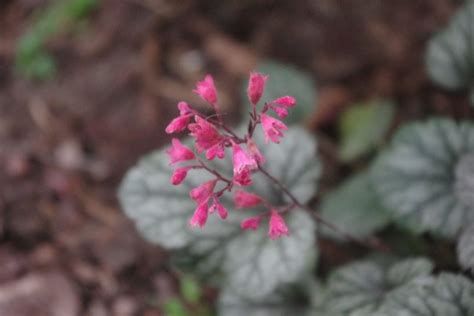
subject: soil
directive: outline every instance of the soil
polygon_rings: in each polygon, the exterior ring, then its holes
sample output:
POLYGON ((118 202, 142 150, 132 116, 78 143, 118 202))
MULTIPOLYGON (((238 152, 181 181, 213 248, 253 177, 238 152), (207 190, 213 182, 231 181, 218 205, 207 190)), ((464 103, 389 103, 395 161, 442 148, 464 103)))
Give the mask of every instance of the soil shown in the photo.
MULTIPOLYGON (((332 154, 338 140, 334 126, 340 112, 354 102, 387 97, 397 103, 397 120, 394 127, 406 121, 436 115, 458 118, 474 117, 465 92, 447 92, 431 83, 425 74, 423 58, 427 40, 448 21, 461 2, 453 0, 408 0, 386 1, 321 0, 315 1, 254 0, 230 1, 103 0, 77 32, 57 35, 46 44, 59 66, 55 79, 40 82, 26 79, 14 69, 15 51, 18 39, 30 26, 35 11, 48 5, 46 0, 0 0, 0 166, 0 316, 40 315, 121 315, 163 315, 159 305, 168 298, 177 295, 177 273, 169 266, 166 251, 142 241, 129 220, 122 214, 116 196, 117 188, 125 172, 144 154, 169 142, 163 128, 177 112, 175 106, 180 99, 203 105, 191 91, 195 82, 206 73, 212 73, 218 84, 219 96, 234 122, 238 120, 240 111, 240 88, 249 71, 255 68, 259 60, 270 58, 301 67, 313 75, 318 85, 317 112, 306 123, 309 128, 323 138, 321 147, 326 168, 322 183, 323 191, 336 183, 349 171, 360 167, 365 161, 343 166, 332 154)), ((322 248, 326 266, 345 260, 344 250, 325 243, 322 248)))

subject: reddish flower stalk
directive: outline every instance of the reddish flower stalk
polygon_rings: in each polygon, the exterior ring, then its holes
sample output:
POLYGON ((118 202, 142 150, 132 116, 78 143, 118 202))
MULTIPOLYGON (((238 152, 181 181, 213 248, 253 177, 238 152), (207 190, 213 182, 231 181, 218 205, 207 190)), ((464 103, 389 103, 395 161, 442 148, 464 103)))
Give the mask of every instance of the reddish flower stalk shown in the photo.
POLYGON ((224 221, 228 215, 228 210, 220 203, 219 198, 226 192, 232 192, 235 186, 248 186, 252 184, 252 175, 257 172, 261 173, 286 195, 290 198, 292 204, 282 207, 275 207, 257 194, 237 189, 234 194, 235 208, 253 208, 258 207, 266 209, 258 215, 245 219, 241 224, 241 228, 245 230, 258 230, 264 218, 268 218, 268 234, 271 239, 276 239, 283 235, 289 235, 290 231, 284 220, 285 214, 296 207, 306 210, 312 214, 316 221, 340 233, 348 239, 363 245, 380 250, 386 250, 382 244, 376 242, 362 240, 343 231, 333 224, 324 219, 312 209, 299 201, 282 183, 261 166, 266 160, 252 138, 257 126, 261 124, 266 144, 270 141, 278 144, 288 128, 283 122, 271 116, 267 112, 272 109, 282 120, 288 115, 288 111, 296 105, 296 100, 290 96, 284 96, 264 104, 260 112, 257 111, 257 105, 263 95, 268 76, 257 73, 251 73, 247 92, 252 108, 247 134, 241 137, 234 133, 223 121, 219 111, 217 93, 212 76, 208 75, 202 81, 198 83, 194 92, 211 105, 216 113, 208 118, 184 102, 177 103, 180 115, 169 124, 166 129, 166 133, 175 133, 188 129, 195 142, 195 153, 176 139, 172 140, 173 146, 167 150, 172 164, 178 165, 171 178, 171 183, 176 186, 183 182, 188 172, 195 168, 205 170, 213 177, 190 191, 190 196, 196 203, 196 209, 189 222, 190 226, 204 227, 210 213, 216 213, 224 221), (198 155, 204 153, 205 158, 210 161, 215 158, 224 159, 227 147, 232 153, 233 175, 231 179, 224 176, 218 171, 210 168, 198 155))

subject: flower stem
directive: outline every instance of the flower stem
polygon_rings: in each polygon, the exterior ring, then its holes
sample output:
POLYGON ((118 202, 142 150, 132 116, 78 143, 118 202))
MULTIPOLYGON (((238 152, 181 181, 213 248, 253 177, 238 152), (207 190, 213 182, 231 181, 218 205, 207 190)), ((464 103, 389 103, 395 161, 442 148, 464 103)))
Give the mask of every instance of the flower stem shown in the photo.
POLYGON ((277 186, 290 198, 294 205, 309 212, 315 219, 318 222, 326 226, 332 230, 340 234, 347 239, 360 245, 379 251, 384 252, 390 252, 390 247, 381 241, 377 239, 373 238, 365 240, 346 232, 340 228, 336 225, 325 219, 312 208, 300 202, 283 184, 260 165, 258 165, 258 169, 277 186))

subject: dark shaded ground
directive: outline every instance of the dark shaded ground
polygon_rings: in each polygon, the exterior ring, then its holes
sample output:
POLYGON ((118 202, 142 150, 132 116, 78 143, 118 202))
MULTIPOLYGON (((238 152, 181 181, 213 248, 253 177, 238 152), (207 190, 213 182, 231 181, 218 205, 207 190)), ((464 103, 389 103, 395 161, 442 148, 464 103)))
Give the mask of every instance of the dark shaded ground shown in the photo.
MULTIPOLYGON (((114 194, 124 173, 141 155, 168 142, 169 138, 163 132, 165 124, 175 115, 175 103, 182 99, 200 103, 191 92, 193 84, 207 72, 215 74, 223 103, 237 116, 240 82, 260 59, 269 57, 300 66, 313 74, 319 85, 319 109, 317 115, 308 121, 308 126, 321 133, 323 157, 327 160, 323 188, 338 181, 343 173, 359 165, 341 167, 332 154, 335 142, 333 124, 340 110, 352 102, 377 97, 393 98, 399 105, 398 122, 438 114, 461 118, 473 115, 463 94, 447 93, 433 86, 426 77, 422 61, 426 39, 444 24, 459 4, 452 0, 355 1, 351 0, 285 1, 281 0, 225 1, 103 0, 99 10, 92 14, 86 27, 76 36, 60 35, 47 45, 59 64, 59 73, 54 80, 42 83, 28 82, 15 73, 13 65, 15 43, 28 25, 33 10, 46 4, 43 0, 0 1, 0 166, 0 315, 91 315, 161 315, 158 306, 164 299, 176 293, 176 278, 163 251, 142 241, 121 212, 114 194)), ((344 255, 329 245, 324 246, 328 263, 339 262, 344 255)))

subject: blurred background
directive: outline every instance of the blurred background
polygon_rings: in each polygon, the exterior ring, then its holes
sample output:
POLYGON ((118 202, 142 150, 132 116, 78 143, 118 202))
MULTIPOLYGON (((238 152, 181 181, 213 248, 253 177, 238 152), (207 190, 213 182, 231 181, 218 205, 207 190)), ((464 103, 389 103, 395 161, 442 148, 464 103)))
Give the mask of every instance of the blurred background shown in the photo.
MULTIPOLYGON (((125 172, 144 154, 169 142, 163 128, 177 114, 176 103, 184 99, 197 106, 203 105, 192 92, 194 84, 207 73, 213 73, 229 122, 238 122, 247 105, 241 96, 249 71, 276 63, 285 71, 301 71, 314 90, 305 101, 305 113, 297 120, 318 135, 325 168, 322 181, 322 193, 365 160, 359 154, 341 159, 339 123, 342 114, 356 104, 386 100, 395 105, 391 129, 403 122, 437 114, 459 118, 473 114, 463 93, 448 93, 434 86, 426 76, 423 59, 427 40, 446 23, 461 3, 454 0, 399 0, 395 1, 311 0, 292 1, 278 0, 0 0, 0 316, 146 315, 211 315, 216 291, 202 287, 191 278, 179 274, 169 266, 166 252, 143 241, 121 211, 116 198, 116 190, 125 172)), ((327 243, 322 245, 326 265, 344 260, 344 250, 327 243)), ((270 73, 277 78, 279 68, 270 73)))

